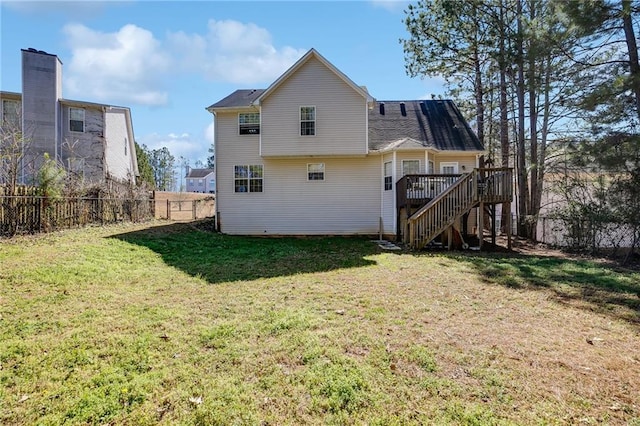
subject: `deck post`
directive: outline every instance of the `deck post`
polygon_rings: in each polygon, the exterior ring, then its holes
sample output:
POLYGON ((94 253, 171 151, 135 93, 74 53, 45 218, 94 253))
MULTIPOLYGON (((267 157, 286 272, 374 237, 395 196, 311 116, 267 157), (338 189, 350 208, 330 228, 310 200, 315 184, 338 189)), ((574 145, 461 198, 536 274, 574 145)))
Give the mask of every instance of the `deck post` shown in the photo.
POLYGON ((484 216, 484 210, 485 206, 483 201, 480 201, 479 208, 479 214, 477 230, 478 234, 479 245, 479 249, 482 249, 483 243, 483 238, 484 216))
POLYGON ((496 226, 495 222, 496 216, 496 204, 492 203, 490 207, 491 217, 491 232, 492 244, 495 249, 496 241, 496 226))
MULTIPOLYGON (((512 240, 511 236, 512 232, 512 225, 511 221, 512 217, 511 212, 511 204, 509 201, 506 205, 508 214, 507 215, 507 225, 506 229, 507 235, 507 246, 508 250, 512 250, 512 240)), ((503 206, 504 208, 504 203, 503 206)))

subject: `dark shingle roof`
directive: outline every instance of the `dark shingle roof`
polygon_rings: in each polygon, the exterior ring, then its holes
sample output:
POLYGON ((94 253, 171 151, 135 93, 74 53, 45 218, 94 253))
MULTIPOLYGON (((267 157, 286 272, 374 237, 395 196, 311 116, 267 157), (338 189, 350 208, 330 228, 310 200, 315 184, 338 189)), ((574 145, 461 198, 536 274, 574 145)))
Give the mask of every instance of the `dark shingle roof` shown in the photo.
POLYGON ((413 100, 411 101, 377 101, 373 109, 369 111, 369 149, 374 150, 381 150, 389 147, 395 142, 409 138, 414 140, 423 146, 443 150, 483 151, 484 149, 474 132, 470 128, 453 102, 449 100, 413 100), (405 114, 403 115, 401 107, 404 103, 405 114), (384 104, 383 113, 380 104, 384 104))
POLYGON ((235 91, 226 97, 210 106, 206 109, 217 108, 247 107, 248 107, 263 93, 265 89, 241 89, 235 91))
POLYGON ((210 174, 210 173, 214 172, 214 169, 191 169, 186 177, 189 178, 203 178, 210 174))

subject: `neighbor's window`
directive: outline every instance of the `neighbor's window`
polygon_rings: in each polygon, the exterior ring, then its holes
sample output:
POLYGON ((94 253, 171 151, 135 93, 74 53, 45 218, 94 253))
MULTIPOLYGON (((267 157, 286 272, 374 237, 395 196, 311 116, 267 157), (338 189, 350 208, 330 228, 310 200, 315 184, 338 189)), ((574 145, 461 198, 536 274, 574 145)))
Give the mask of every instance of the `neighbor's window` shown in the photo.
POLYGON ((430 160, 428 162, 428 173, 430 174, 434 174, 435 172, 435 165, 434 161, 430 160))
POLYGON ((85 122, 85 110, 81 108, 74 108, 70 107, 69 110, 69 130, 73 132, 84 132, 85 122))
POLYGON ((456 162, 443 162, 441 163, 440 164, 440 168, 441 174, 458 174, 458 163, 456 162))
POLYGON ((385 162, 384 165, 384 189, 385 191, 393 189, 392 188, 392 162, 385 162))
POLYGON ((238 115, 239 135, 255 135, 260 134, 260 113, 241 113, 238 115))
POLYGON ((309 181, 323 181, 324 179, 325 166, 324 163, 311 163, 307 165, 307 172, 309 181))
POLYGON ((14 127, 14 131, 18 129, 20 125, 20 121, 21 105, 19 101, 11 100, 2 100, 2 125, 8 125, 14 127))
POLYGON ((300 109, 300 135, 304 136, 311 135, 315 135, 315 129, 316 111, 315 106, 301 106, 300 109))
POLYGON ((128 142, 127 138, 124 138, 124 155, 127 156, 127 148, 128 142))
POLYGON ((263 192, 263 165, 236 165, 234 168, 234 192, 263 192))
POLYGON ((404 175, 413 174, 419 174, 420 170, 420 164, 419 160, 403 160, 402 163, 403 177, 404 175))

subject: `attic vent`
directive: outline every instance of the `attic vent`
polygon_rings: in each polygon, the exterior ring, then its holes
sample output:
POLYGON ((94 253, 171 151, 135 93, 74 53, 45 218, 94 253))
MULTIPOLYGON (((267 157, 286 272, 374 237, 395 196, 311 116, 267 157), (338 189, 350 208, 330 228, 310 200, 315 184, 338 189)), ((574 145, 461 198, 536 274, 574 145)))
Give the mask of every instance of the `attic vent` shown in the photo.
POLYGON ((427 112, 426 103, 424 102, 420 102, 420 106, 421 110, 424 115, 428 115, 427 112))
POLYGON ((379 106, 379 109, 380 115, 385 115, 385 106, 384 102, 381 102, 379 106))
POLYGON ((401 102, 400 105, 401 112, 402 116, 406 116, 407 115, 406 111, 406 107, 404 102, 401 102))

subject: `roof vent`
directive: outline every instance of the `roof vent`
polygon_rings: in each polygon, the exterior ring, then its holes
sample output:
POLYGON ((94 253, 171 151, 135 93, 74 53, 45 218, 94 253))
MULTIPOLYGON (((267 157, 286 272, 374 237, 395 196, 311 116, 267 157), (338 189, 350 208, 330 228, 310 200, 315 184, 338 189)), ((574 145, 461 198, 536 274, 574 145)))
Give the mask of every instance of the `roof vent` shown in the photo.
POLYGON ((427 112, 426 103, 424 102, 420 102, 420 107, 422 112, 425 116, 428 115, 427 112))
POLYGON ((380 115, 385 115, 385 106, 384 102, 381 102, 379 106, 379 109, 380 115))
POLYGON ((400 104, 400 108, 402 116, 406 116, 407 115, 406 111, 406 107, 404 102, 401 102, 400 104))

